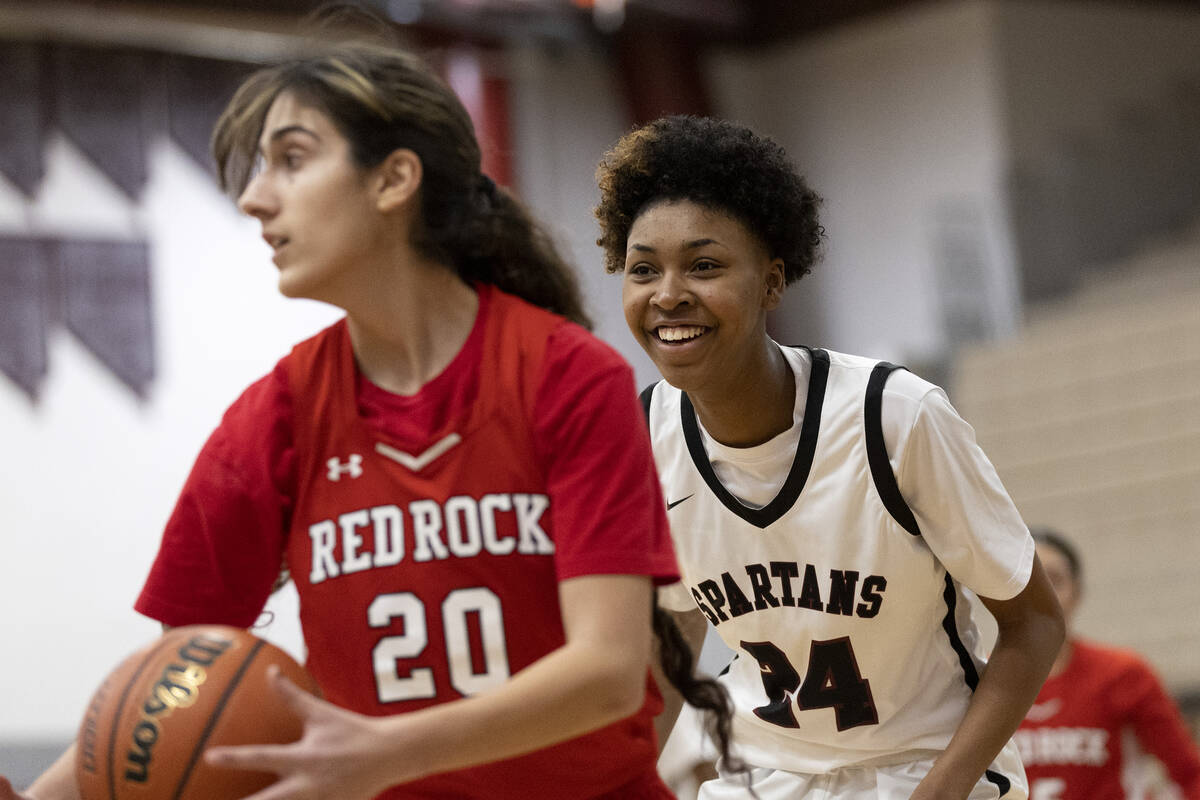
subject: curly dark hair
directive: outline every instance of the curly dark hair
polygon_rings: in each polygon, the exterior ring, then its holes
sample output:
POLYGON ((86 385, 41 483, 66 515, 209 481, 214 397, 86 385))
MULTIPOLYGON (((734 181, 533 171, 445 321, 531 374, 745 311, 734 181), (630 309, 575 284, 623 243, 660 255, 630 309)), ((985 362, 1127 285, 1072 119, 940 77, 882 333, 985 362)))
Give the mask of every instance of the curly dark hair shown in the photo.
POLYGON ((602 199, 594 211, 603 232, 597 242, 605 251, 605 270, 616 273, 624 270, 628 233, 639 213, 658 200, 688 200, 737 219, 764 243, 772 258, 783 259, 785 280, 788 284, 808 273, 818 258, 824 231, 818 221, 817 208, 822 199, 810 189, 781 146, 741 125, 720 119, 681 115, 661 118, 626 133, 606 155, 595 172, 602 199))

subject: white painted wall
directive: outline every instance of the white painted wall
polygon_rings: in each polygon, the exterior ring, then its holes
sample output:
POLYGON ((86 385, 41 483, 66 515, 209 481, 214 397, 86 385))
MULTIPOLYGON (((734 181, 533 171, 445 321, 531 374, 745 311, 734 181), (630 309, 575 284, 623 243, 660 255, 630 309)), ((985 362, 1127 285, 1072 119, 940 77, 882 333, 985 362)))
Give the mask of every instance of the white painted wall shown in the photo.
POLYGON ((1116 111, 1161 102, 1179 77, 1200 78, 1200 15, 1191 9, 1078 0, 1044 1, 953 0, 843 25, 821 34, 766 50, 725 52, 709 61, 718 112, 751 125, 781 143, 825 201, 821 214, 828 235, 826 256, 810 275, 791 288, 772 328, 779 338, 920 364, 952 354, 941 306, 947 280, 938 239, 945 214, 964 214, 985 274, 975 284, 980 313, 995 336, 1014 333, 1023 315, 1005 190, 1009 169, 1017 157, 1036 157, 1058 146, 1062 134, 1111 124, 1116 111))
MULTIPOLYGON (((1003 199, 1005 129, 995 41, 995 8, 985 1, 933 6, 914 14, 867 21, 771 50, 726 52, 711 58, 708 71, 718 112, 771 136, 787 149, 812 186, 826 198, 821 215, 828 234, 826 256, 811 275, 792 287, 773 324, 780 339, 915 361, 941 356, 946 347, 937 292, 935 211, 946 206, 965 206, 981 221, 980 236, 989 271, 986 292, 995 329, 1011 331, 1018 314, 1003 199)), ((627 332, 620 311, 618 278, 603 273, 591 210, 595 203, 594 167, 604 152, 629 127, 621 95, 602 53, 579 47, 552 53, 531 46, 509 54, 514 80, 518 185, 524 197, 557 234, 580 269, 598 331, 632 362, 643 385, 658 375, 627 332)))
POLYGON ((599 198, 594 179, 595 168, 605 153, 631 126, 615 73, 602 52, 582 46, 550 52, 533 46, 514 49, 509 56, 513 94, 512 108, 518 191, 563 246, 563 254, 578 266, 580 282, 598 336, 616 347, 634 367, 639 387, 659 379, 655 368, 627 330, 620 303, 621 277, 604 272, 601 250, 595 243, 600 231, 592 212, 599 198))
MULTIPOLYGON (((334 309, 311 302, 285 300, 276 292, 274 270, 255 222, 241 217, 194 162, 163 140, 154 145, 148 187, 139 202, 133 204, 65 140, 56 137, 48 152, 48 174, 34 203, 26 203, 11 185, 0 184, 0 231, 16 233, 145 238, 150 244, 157 375, 144 402, 139 400, 63 329, 55 330, 49 343, 49 376, 35 404, 6 380, 0 380, 0 507, 5 508, 3 577, 0 581, 0 641, 5 642, 0 667, 0 740, 66 739, 72 736, 88 697, 112 665, 157 635, 159 626, 131 609, 157 548, 159 536, 195 455, 229 403, 298 341, 339 316, 334 309)), ((298 655, 301 651, 293 597, 281 597, 278 621, 263 634, 298 655)))
POLYGON ((912 12, 869 19, 768 51, 727 53, 712 61, 710 74, 721 112, 773 137, 789 152, 812 188, 825 198, 821 214, 827 234, 826 256, 811 274, 792 287, 773 324, 779 338, 913 363, 944 354, 946 344, 938 301, 936 215, 943 207, 965 208, 980 220, 979 237, 988 272, 985 289, 993 324, 1001 331, 1012 328, 1017 313, 1012 260, 1003 205, 1002 180, 1006 147, 1000 67, 995 46, 995 5, 987 2, 930 4, 912 12))
POLYGON ((1200 14, 1191 4, 1137 4, 1075 0, 1052 3, 1023 0, 1004 3, 998 18, 999 48, 1009 99, 1006 124, 1014 155, 1037 157, 1055 149, 1059 137, 1073 131, 1085 131, 1111 125, 1113 112, 1120 108, 1138 109, 1160 102, 1171 85, 1180 78, 1200 79, 1200 14))

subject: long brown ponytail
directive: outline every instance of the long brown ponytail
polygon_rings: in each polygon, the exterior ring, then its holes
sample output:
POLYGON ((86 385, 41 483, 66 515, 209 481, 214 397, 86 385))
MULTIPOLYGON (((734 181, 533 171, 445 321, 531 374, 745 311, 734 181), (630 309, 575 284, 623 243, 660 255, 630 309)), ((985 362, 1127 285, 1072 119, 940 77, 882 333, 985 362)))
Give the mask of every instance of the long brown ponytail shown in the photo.
POLYGON ((695 656, 671 615, 659 607, 654 600, 652 621, 654 633, 659 643, 659 655, 662 672, 689 705, 703 712, 708 733, 727 768, 748 773, 746 765, 731 754, 732 730, 732 703, 727 691, 714 679, 697 676, 694 668, 695 656))

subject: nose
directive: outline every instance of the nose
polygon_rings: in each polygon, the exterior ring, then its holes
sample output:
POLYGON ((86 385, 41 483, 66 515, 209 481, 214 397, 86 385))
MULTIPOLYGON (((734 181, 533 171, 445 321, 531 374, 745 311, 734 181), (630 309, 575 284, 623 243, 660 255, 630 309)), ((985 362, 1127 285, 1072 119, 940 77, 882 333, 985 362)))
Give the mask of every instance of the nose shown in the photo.
POLYGON ((237 203, 238 209, 247 215, 260 219, 264 219, 274 214, 277 208, 277 204, 265 181, 261 172, 251 178, 239 197, 237 203))
POLYGON ((671 310, 690 303, 693 298, 684 278, 673 270, 665 270, 655 285, 655 290, 651 298, 651 303, 658 308, 665 310, 671 310))

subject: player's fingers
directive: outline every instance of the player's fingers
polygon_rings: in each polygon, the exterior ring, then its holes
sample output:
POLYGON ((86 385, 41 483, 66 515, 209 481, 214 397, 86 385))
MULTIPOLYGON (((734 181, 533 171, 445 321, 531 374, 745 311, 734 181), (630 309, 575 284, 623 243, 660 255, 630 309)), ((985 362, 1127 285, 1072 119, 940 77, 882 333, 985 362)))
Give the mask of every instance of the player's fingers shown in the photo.
POLYGON ((293 745, 246 745, 215 747, 208 749, 204 756, 206 762, 214 766, 225 768, 273 772, 277 774, 285 774, 295 770, 298 757, 292 753, 293 745))
POLYGON ((305 719, 314 711, 324 705, 317 697, 300 688, 293 682, 283 675, 277 664, 271 664, 267 671, 267 678, 272 688, 297 715, 305 719))

